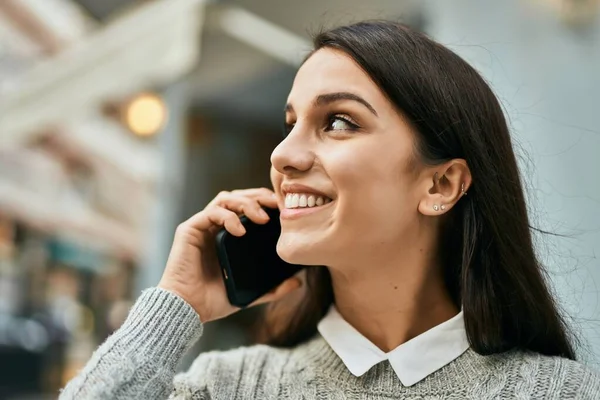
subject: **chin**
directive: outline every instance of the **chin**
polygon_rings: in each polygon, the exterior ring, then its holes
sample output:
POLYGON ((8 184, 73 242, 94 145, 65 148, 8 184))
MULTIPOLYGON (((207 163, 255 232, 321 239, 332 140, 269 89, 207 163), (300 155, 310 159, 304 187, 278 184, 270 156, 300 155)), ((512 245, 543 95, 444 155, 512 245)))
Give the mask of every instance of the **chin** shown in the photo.
POLYGON ((327 242, 316 238, 312 235, 297 233, 282 233, 277 244, 277 253, 283 260, 291 264, 305 265, 309 266, 320 265, 325 265, 325 254, 326 250, 322 244, 327 242))

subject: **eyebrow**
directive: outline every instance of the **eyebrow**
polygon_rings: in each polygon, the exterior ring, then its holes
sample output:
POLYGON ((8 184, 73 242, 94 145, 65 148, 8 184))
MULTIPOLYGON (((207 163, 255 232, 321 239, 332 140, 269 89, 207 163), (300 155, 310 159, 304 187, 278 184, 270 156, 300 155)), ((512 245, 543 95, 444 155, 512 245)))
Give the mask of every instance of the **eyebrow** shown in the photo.
MULTIPOLYGON (((366 107, 370 112, 376 116, 378 116, 378 114, 371 104, 361 97, 355 94, 347 92, 336 92, 332 93, 328 93, 317 96, 314 102, 314 105, 321 106, 344 100, 354 101, 359 103, 366 107)), ((289 103, 285 105, 284 112, 293 111, 293 106, 289 103)))

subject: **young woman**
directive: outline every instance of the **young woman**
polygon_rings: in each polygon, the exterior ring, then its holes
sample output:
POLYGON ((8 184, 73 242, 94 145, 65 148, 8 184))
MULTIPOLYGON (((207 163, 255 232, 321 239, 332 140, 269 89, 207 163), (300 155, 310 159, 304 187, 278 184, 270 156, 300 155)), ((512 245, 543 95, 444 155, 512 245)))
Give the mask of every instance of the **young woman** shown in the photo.
POLYGON ((315 48, 298 72, 285 107, 285 138, 271 155, 273 191, 257 188, 219 194, 206 208, 179 226, 161 283, 141 295, 124 325, 95 352, 87 367, 62 391, 61 399, 105 398, 110 399, 246 399, 357 398, 380 399, 461 398, 479 399, 517 398, 600 399, 600 375, 576 362, 573 343, 549 289, 533 247, 523 190, 505 119, 497 99, 480 75, 457 55, 422 34, 392 22, 364 22, 323 32, 314 40, 315 48), (288 262, 309 265, 304 279, 291 278, 258 302, 272 302, 263 324, 263 337, 270 344, 200 355, 188 372, 174 377, 176 365, 202 332, 202 324, 236 312, 227 300, 213 248, 214 234, 223 226, 234 235, 245 234, 238 217, 241 212, 257 223, 267 222, 260 207, 280 207, 282 230, 277 252, 288 262))

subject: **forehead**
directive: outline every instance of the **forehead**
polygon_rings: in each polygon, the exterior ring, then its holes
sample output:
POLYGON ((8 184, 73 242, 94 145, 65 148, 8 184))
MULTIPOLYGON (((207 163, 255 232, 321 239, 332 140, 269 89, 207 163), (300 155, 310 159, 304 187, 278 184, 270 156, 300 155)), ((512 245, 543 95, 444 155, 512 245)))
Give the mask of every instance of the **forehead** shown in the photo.
POLYGON ((320 94, 338 92, 349 92, 359 94, 375 106, 379 103, 385 102, 385 98, 377 86, 372 80, 351 57, 338 50, 324 48, 315 52, 300 68, 295 78, 292 89, 288 98, 288 102, 293 103, 310 100, 320 94))

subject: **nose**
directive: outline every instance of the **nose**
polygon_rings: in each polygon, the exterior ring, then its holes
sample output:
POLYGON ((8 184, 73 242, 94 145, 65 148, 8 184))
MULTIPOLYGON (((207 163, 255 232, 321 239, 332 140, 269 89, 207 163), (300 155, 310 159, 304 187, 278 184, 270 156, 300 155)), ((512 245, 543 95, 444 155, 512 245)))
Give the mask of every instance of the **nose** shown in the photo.
POLYGON ((290 133, 273 151, 271 157, 271 161, 272 165, 279 173, 288 175, 308 171, 313 165, 315 156, 310 147, 310 141, 307 135, 303 135, 297 124, 290 133))

